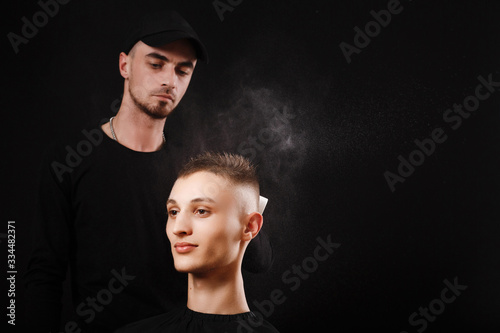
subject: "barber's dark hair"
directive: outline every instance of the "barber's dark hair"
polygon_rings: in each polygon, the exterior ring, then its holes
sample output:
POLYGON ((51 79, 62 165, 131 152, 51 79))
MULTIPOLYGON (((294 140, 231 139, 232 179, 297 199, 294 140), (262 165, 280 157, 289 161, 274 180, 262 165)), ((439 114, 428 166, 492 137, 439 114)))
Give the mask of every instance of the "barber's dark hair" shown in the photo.
POLYGON ((220 153, 214 152, 204 152, 192 158, 183 166, 178 175, 178 178, 185 177, 197 172, 204 171, 213 173, 226 178, 231 182, 235 184, 246 184, 254 186, 259 191, 259 184, 255 166, 246 158, 240 155, 224 152, 220 153))

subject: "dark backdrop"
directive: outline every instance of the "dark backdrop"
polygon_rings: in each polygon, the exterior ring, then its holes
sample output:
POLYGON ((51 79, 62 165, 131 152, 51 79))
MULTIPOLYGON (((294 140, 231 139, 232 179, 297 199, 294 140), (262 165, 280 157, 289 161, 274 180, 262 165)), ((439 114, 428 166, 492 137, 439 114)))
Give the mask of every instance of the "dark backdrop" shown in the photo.
MULTIPOLYGON (((2 235, 7 233, 7 220, 16 220, 17 324, 30 319, 23 311, 21 275, 26 268, 38 169, 44 149, 49 143, 116 113, 124 83, 117 69, 121 42, 130 22, 144 10, 175 8, 194 26, 209 50, 210 64, 198 64, 188 92, 165 128, 171 139, 189 147, 185 155, 210 148, 243 153, 259 165, 263 195, 270 199, 265 215, 265 228, 273 242, 276 258, 271 271, 261 275, 245 274, 248 301, 254 310, 260 310, 282 332, 315 331, 359 332, 379 328, 386 332, 414 332, 485 331, 499 328, 500 274, 499 156, 500 94, 496 89, 459 125, 443 120, 446 110, 474 95, 479 76, 500 82, 499 21, 499 1, 457 1, 401 0, 399 11, 384 28, 369 24, 372 37, 347 60, 339 45, 343 42, 355 46, 356 27, 362 29, 375 18, 370 12, 385 9, 391 1, 306 1, 220 0, 232 8, 219 15, 212 1, 69 1, 15 53, 7 33, 21 34, 24 15, 30 22, 41 7, 35 0, 4 3, 3 7, 2 82, 2 235), (398 174, 399 157, 420 164, 404 182, 397 182, 392 192, 383 174, 387 171, 398 174), (436 128, 441 128, 447 139, 426 156, 418 153, 415 141, 429 139, 436 128), (319 237, 338 244, 326 261, 313 260, 319 237), (440 300, 446 281, 468 287, 447 304, 440 300), (410 325, 409 317, 420 308, 432 306, 426 328, 420 315, 414 318, 419 324, 410 325), (281 303, 269 307, 272 291, 282 291, 281 303), (302 273, 294 273, 293 265, 303 265, 302 273)), ((7 258, 7 241, 1 237, 2 258, 7 258)))

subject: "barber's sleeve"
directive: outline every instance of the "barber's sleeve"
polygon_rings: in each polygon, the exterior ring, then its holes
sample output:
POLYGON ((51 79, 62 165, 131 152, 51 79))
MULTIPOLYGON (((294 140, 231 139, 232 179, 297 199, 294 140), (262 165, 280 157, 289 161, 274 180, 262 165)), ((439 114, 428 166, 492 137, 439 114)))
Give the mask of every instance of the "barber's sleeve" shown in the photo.
POLYGON ((33 224, 30 229, 32 233, 32 248, 26 271, 23 277, 25 285, 26 321, 25 325, 29 332, 59 332, 61 310, 62 284, 66 277, 69 258, 70 230, 69 226, 72 219, 70 199, 69 173, 64 167, 65 160, 53 153, 54 149, 50 149, 50 153, 46 154, 42 164, 33 224))
POLYGON ((242 267, 247 271, 253 273, 262 273, 268 271, 271 267, 274 260, 274 256, 272 247, 269 238, 265 232, 262 229, 258 234, 249 244, 245 253, 243 260, 242 267))

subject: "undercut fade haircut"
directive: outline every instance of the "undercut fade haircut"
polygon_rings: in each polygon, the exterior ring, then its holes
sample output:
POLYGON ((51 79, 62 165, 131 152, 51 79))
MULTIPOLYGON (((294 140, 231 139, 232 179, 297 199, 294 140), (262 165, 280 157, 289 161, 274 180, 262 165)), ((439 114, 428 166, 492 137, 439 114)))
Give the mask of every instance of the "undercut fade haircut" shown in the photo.
POLYGON ((232 183, 250 185, 254 187, 259 194, 259 183, 256 171, 256 167, 246 158, 240 155, 224 152, 220 153, 212 152, 205 152, 190 159, 181 169, 178 174, 178 178, 186 177, 194 173, 204 171, 212 173, 226 178, 232 183))

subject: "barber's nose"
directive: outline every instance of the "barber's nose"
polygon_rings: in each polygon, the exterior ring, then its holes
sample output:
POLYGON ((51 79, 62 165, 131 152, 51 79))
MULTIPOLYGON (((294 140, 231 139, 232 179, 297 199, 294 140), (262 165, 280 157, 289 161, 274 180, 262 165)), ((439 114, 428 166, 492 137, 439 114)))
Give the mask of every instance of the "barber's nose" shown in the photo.
POLYGON ((177 80, 176 71, 174 66, 165 66, 161 74, 161 83, 162 87, 166 87, 170 89, 175 89, 177 85, 177 80))

